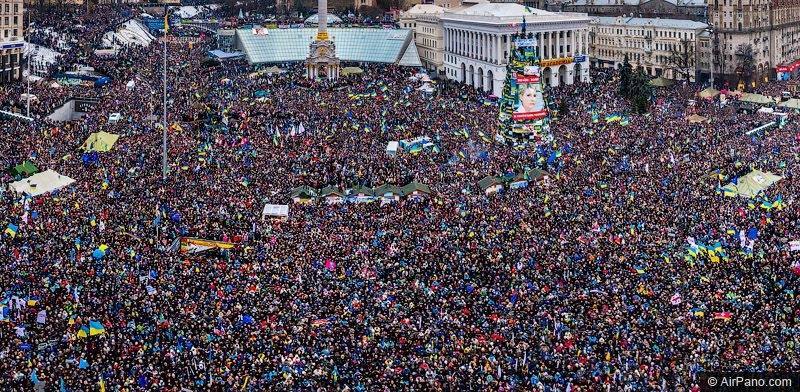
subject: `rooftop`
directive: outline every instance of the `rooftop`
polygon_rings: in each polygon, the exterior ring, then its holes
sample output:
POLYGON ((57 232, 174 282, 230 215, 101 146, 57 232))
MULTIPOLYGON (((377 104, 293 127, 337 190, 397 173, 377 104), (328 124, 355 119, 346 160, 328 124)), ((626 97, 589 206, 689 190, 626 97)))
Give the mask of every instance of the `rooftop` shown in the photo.
MULTIPOLYGON (((343 28, 328 28, 329 35, 336 46, 336 53, 341 61, 386 63, 413 66, 421 66, 411 30, 405 29, 343 28), (408 55, 409 50, 414 53, 408 55)), ((249 64, 279 63, 301 61, 305 61, 309 53, 309 46, 317 32, 315 28, 301 28, 299 29, 268 29, 266 35, 256 35, 249 29, 241 29, 237 30, 239 49, 243 51, 249 64)))
POLYGON ((523 16, 527 23, 552 22, 582 20, 588 20, 588 15, 581 13, 575 13, 553 12, 529 7, 515 3, 481 3, 454 11, 446 10, 442 17, 443 20, 460 21, 477 21, 495 24, 522 23, 523 16))
POLYGON ((592 17, 591 23, 594 23, 604 25, 622 25, 632 27, 646 27, 650 26, 655 27, 685 29, 704 29, 709 26, 705 23, 688 20, 673 19, 651 18, 619 17, 592 17))
MULTIPOLYGON (((341 18, 335 15, 329 13, 327 16, 327 20, 328 24, 332 24, 341 23, 343 22, 341 18)), ((315 25, 319 23, 319 16, 318 14, 314 14, 305 19, 304 23, 309 24, 313 24, 315 25)))
MULTIPOLYGON (((565 4, 565 5, 590 6, 621 6, 625 5, 634 6, 642 5, 652 0, 574 0, 565 4)), ((680 6, 702 7, 706 6, 705 0, 663 0, 665 1, 680 6)))
POLYGON ((405 12, 404 14, 412 16, 420 15, 433 14, 443 14, 446 10, 445 8, 432 4, 416 4, 405 12))

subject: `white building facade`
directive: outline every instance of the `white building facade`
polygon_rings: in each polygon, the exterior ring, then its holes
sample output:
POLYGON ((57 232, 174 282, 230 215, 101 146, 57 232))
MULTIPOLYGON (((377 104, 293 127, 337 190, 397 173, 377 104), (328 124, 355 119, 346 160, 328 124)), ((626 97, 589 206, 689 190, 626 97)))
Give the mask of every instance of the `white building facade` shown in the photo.
POLYGON ((414 33, 414 37, 420 59, 424 67, 430 70, 443 71, 444 44, 443 33, 440 17, 444 13, 445 9, 436 5, 430 4, 417 4, 405 12, 401 13, 399 21, 400 27, 412 29, 414 33))
POLYGON ((694 82, 696 76, 706 63, 702 58, 701 38, 708 27, 705 23, 686 20, 647 18, 613 17, 593 17, 590 26, 591 33, 590 52, 593 63, 599 67, 612 68, 619 68, 627 54, 630 64, 643 67, 650 76, 663 76, 669 79, 682 80, 684 72, 690 74, 690 81, 694 82), (672 53, 688 57, 688 64, 676 63, 670 60, 672 53))
POLYGON ((521 31, 524 16, 527 32, 532 33, 537 43, 543 81, 546 85, 555 86, 579 82, 589 82, 589 18, 586 14, 570 13, 556 13, 530 8, 514 3, 484 3, 454 12, 445 12, 441 17, 444 34, 444 65, 446 77, 500 96, 506 76, 506 68, 511 48, 511 36, 521 31))
POLYGON ((24 45, 23 36, 23 4, 22 0, 0 0, 0 31, 3 33, 0 36, 0 84, 2 84, 16 80, 20 80, 22 76, 23 50, 24 45))

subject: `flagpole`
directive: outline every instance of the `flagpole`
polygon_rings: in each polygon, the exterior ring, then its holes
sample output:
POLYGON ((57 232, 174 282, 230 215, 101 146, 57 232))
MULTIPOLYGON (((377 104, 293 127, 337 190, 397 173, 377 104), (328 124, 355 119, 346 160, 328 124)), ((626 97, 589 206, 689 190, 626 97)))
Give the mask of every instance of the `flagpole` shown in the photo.
POLYGON ((163 39, 164 41, 163 80, 163 112, 162 145, 162 180, 166 182, 168 169, 167 158, 167 80, 167 55, 168 13, 168 6, 165 4, 165 26, 163 39))

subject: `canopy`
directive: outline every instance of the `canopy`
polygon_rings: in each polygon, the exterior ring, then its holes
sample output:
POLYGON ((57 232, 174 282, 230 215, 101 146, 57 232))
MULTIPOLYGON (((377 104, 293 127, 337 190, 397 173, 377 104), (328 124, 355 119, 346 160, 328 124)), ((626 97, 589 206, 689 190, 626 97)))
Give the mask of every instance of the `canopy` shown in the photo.
POLYGON ((38 168, 31 162, 26 160, 22 163, 13 167, 10 171, 12 176, 18 176, 27 177, 34 174, 39 172, 38 168))
POLYGON ((344 197, 345 195, 338 187, 332 186, 331 187, 330 185, 323 188, 319 191, 319 196, 322 197, 333 196, 344 197))
POLYGON ((653 79, 648 83, 652 86, 657 87, 668 87, 674 84, 674 82, 672 81, 659 76, 659 77, 653 79))
POLYGON ((710 99, 714 98, 720 94, 720 91, 717 90, 711 87, 709 87, 699 92, 698 95, 702 98, 706 99, 710 99))
POLYGON ((300 186, 295 188, 291 190, 291 198, 310 198, 317 197, 318 191, 311 187, 303 185, 305 186, 300 186))
POLYGON ((401 189, 404 195, 410 195, 416 192, 428 194, 432 193, 431 192, 431 188, 427 185, 414 181, 402 187, 401 189))
POLYGON ((81 147, 84 151, 92 151, 105 152, 110 151, 115 143, 118 139, 120 135, 105 132, 101 131, 102 132, 93 133, 90 135, 81 147))
POLYGON ((19 194, 27 193, 32 196, 36 196, 57 190, 67 186, 75 182, 75 180, 66 176, 61 175, 53 170, 47 170, 47 171, 35 174, 28 178, 18 181, 9 184, 10 188, 19 194))
POLYGON ((775 103, 775 101, 771 98, 760 94, 744 93, 740 99, 742 101, 746 102, 750 102, 760 104, 766 104, 775 103))
POLYGON ((392 184, 384 184, 374 189, 375 196, 396 195, 401 195, 402 191, 400 187, 392 184))
POLYGON ((237 51, 233 52, 227 52, 220 50, 211 50, 210 52, 209 50, 209 55, 214 58, 220 59, 222 60, 235 58, 242 57, 243 53, 237 51))
POLYGON ((341 74, 344 76, 352 75, 361 74, 364 72, 362 68, 356 67, 345 67, 341 69, 341 74))
POLYGON ((269 74, 278 74, 282 72, 283 72, 283 70, 276 66, 272 66, 267 68, 264 70, 264 73, 269 74))
POLYGON ((776 182, 783 178, 768 172, 763 172, 759 170, 754 170, 749 173, 739 178, 734 182, 728 184, 723 188, 726 190, 737 194, 743 197, 750 198, 754 197, 776 182))
POLYGON ((278 218, 288 218, 289 207, 290 206, 286 205, 266 204, 262 213, 262 219, 267 217, 278 218))
POLYGON ((792 98, 784 102, 779 103, 778 106, 783 107, 785 107, 793 109, 800 109, 800 99, 798 99, 792 98))
POLYGON ((686 120, 690 123, 699 123, 707 121, 707 117, 706 119, 705 117, 695 114, 692 115, 687 117, 686 120))
POLYGON ((435 89, 428 83, 426 83, 417 89, 427 93, 431 93, 435 91, 435 89))

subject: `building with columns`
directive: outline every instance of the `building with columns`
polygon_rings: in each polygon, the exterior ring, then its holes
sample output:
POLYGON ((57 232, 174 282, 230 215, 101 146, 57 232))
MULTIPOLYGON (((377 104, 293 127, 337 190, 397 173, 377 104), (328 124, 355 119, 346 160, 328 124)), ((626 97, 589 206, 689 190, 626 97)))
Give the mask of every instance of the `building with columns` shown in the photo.
POLYGON ((642 67, 651 76, 663 76, 668 79, 682 80, 685 73, 690 73, 690 81, 694 82, 703 62, 699 61, 702 48, 700 42, 704 32, 709 27, 705 23, 688 20, 649 18, 611 17, 593 17, 590 23, 590 54, 593 65, 606 68, 619 68, 627 54, 630 64, 642 67), (675 64, 670 58, 672 53, 681 54, 687 53, 688 64, 675 64))
POLYGON ((24 39, 23 24, 23 2, 20 0, 0 0, 0 31, 2 31, 2 35, 0 35, 0 84, 21 79, 22 77, 22 69, 21 65, 23 58, 24 39))
POLYGON ((576 13, 555 13, 511 3, 483 3, 453 12, 445 12, 441 17, 444 36, 444 65, 446 77, 500 96, 506 75, 506 68, 511 47, 511 35, 521 30, 524 16, 527 32, 533 33, 537 43, 543 82, 547 85, 571 84, 577 81, 589 82, 589 46, 589 15, 576 13))

